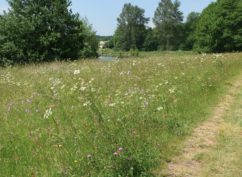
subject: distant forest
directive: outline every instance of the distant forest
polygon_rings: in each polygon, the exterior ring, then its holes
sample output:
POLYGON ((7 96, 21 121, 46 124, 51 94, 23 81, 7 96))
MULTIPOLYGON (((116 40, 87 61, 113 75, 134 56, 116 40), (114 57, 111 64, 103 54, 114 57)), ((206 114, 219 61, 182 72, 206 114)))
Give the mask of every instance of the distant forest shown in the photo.
POLYGON ((96 35, 96 37, 99 42, 102 41, 108 41, 112 40, 112 37, 114 36, 104 36, 96 35))

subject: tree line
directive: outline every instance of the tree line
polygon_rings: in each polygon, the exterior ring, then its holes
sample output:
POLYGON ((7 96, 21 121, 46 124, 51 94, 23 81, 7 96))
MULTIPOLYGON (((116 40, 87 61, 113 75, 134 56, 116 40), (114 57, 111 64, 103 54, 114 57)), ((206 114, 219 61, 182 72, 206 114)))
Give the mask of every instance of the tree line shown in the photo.
POLYGON ((161 0, 154 14, 153 21, 155 27, 151 28, 147 26, 149 19, 144 16, 145 10, 137 6, 135 6, 129 3, 125 4, 120 15, 117 20, 118 25, 113 38, 113 42, 115 49, 128 51, 129 50, 142 50, 146 51, 165 50, 193 50, 201 52, 223 52, 242 51, 242 0, 218 0, 212 3, 200 13, 192 12, 189 14, 185 22, 183 14, 180 10, 180 0, 161 0))
MULTIPOLYGON (((225 52, 242 51, 242 0, 218 0, 212 3, 200 13, 193 12, 189 14, 185 22, 183 14, 180 10, 180 0, 160 0, 152 20, 154 24, 154 28, 148 27, 149 18, 145 17, 145 10, 129 3, 125 4, 120 15, 117 19, 118 25, 114 35, 109 46, 119 50, 129 51, 130 50, 142 50, 146 51, 165 50, 195 50, 201 52, 225 52)), ((0 16, 0 66, 8 64, 39 62, 46 62, 56 60, 72 60, 81 58, 96 57, 98 48, 98 42, 103 37, 97 37, 91 26, 86 19, 81 19, 79 14, 74 14, 70 8, 71 4, 71 0, 7 0, 9 4, 9 10, 0 16)))

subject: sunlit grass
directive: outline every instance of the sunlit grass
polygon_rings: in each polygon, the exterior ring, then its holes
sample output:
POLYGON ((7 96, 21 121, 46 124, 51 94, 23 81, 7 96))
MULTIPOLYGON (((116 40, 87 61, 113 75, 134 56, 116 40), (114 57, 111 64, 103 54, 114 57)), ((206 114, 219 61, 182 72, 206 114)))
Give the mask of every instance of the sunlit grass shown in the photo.
POLYGON ((236 100, 228 112, 224 119, 226 119, 220 127, 220 129, 217 146, 214 148, 202 158, 203 167, 201 177, 208 177, 212 176, 217 177, 240 177, 242 173, 242 168, 241 170, 242 162, 242 118, 241 120, 242 114, 242 90, 236 96, 236 100))
POLYGON ((225 83, 238 73, 242 65, 242 54, 206 55, 167 53, 161 55, 157 53, 149 53, 140 58, 125 59, 109 62, 105 62, 93 60, 88 60, 73 62, 33 65, 1 69, 0 74, 0 165, 0 174, 4 176, 111 176, 151 176, 151 172, 158 166, 166 161, 175 153, 180 141, 189 134, 193 127, 206 118, 209 112, 209 107, 214 104, 226 88, 225 83))

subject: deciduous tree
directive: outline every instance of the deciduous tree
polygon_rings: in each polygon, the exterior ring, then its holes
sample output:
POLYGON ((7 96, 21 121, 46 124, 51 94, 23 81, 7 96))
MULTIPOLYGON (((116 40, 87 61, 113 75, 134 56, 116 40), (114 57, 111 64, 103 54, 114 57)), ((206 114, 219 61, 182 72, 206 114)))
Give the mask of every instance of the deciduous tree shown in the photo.
POLYGON ((68 59, 78 59, 82 54, 84 49, 89 41, 87 41, 88 35, 84 33, 88 31, 87 30, 84 23, 80 19, 78 14, 73 14, 70 8, 71 2, 68 0, 7 0, 10 6, 9 11, 2 16, 0 22, 0 59, 1 63, 9 62, 12 63, 22 63, 46 61, 68 59))
POLYGON ((187 16, 187 19, 184 25, 183 34, 184 35, 183 40, 180 45, 181 49, 186 50, 192 50, 195 42, 195 32, 196 28, 200 15, 200 13, 192 12, 187 16))
POLYGON ((155 51, 159 48, 158 47, 159 44, 158 43, 156 30, 151 28, 148 28, 146 34, 145 43, 144 41, 143 49, 146 51, 155 51))
POLYGON ((211 4, 202 12, 201 17, 198 23, 196 31, 196 41, 195 46, 197 50, 204 52, 223 52, 242 51, 242 0, 219 0, 216 2, 211 4))
POLYGON ((144 16, 144 9, 142 9, 137 6, 133 6, 132 4, 128 3, 129 4, 125 4, 121 13, 117 20, 118 22, 118 26, 115 33, 114 40, 115 47, 122 50, 138 49, 142 49, 145 38, 146 28, 146 23, 147 25, 149 19, 144 16))
POLYGON ((160 48, 162 50, 174 50, 178 49, 179 46, 182 39, 182 29, 183 13, 179 10, 180 4, 179 0, 175 0, 173 3, 172 0, 161 0, 155 12, 155 14, 153 20, 154 23, 157 31, 160 48))

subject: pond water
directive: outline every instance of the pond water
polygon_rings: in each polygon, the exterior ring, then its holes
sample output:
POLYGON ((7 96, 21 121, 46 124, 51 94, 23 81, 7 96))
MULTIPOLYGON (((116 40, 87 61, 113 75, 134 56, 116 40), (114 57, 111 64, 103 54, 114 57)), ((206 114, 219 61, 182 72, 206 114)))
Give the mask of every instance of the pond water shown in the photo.
POLYGON ((99 56, 98 59, 104 61, 112 61, 117 60, 117 57, 109 56, 99 56))

